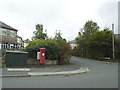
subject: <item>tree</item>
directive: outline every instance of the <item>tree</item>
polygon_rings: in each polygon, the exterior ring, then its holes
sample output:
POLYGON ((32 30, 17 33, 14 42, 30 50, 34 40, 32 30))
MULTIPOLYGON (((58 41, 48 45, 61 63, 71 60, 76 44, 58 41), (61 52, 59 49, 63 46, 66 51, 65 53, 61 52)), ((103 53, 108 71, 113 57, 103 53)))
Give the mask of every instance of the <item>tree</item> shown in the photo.
POLYGON ((96 22, 94 22, 91 20, 90 20, 86 22, 84 26, 80 31, 79 33, 78 31, 78 37, 76 38, 76 42, 78 47, 76 48, 79 48, 75 50, 80 50, 77 52, 79 52, 78 56, 87 57, 90 55, 89 52, 88 41, 90 36, 95 32, 99 30, 99 27, 96 22))
MULTIPOLYGON (((40 39, 46 39, 47 38, 47 34, 48 33, 43 33, 43 25, 41 24, 37 24, 36 27, 36 31, 33 32, 34 36, 32 38, 33 40, 40 39)), ((44 31, 46 32, 46 30, 44 31)))
POLYGON ((99 30, 99 27, 96 22, 94 22, 91 20, 90 20, 86 22, 83 28, 84 32, 83 33, 86 39, 90 38, 89 37, 89 36, 93 35, 91 34, 99 30))
POLYGON ((58 33, 56 29, 56 33, 54 39, 54 40, 58 42, 61 52, 61 54, 60 55, 65 57, 65 60, 68 60, 68 62, 71 56, 71 48, 69 43, 67 43, 66 39, 62 38, 62 36, 60 35, 62 35, 60 31, 60 29, 58 33))
MULTIPOLYGON (((78 37, 76 38, 77 48, 76 46, 73 50, 73 55, 74 55, 87 58, 95 59, 99 60, 103 60, 106 58, 104 57, 108 57, 112 58, 112 52, 113 54, 112 45, 112 33, 113 35, 112 31, 107 28, 104 28, 104 30, 99 31, 99 27, 96 22, 91 21, 87 21, 84 26, 80 31, 79 33, 78 31, 78 37)), ((120 50, 119 51, 120 46, 120 39, 116 38, 114 34, 115 40, 115 59, 120 59, 120 54, 119 56, 120 50)))
POLYGON ((62 40, 63 40, 61 34, 62 36, 60 29, 58 33, 57 29, 55 35, 54 39, 59 41, 62 40))
POLYGON ((66 42, 66 39, 62 38, 61 34, 62 36, 60 29, 58 33, 57 29, 55 35, 54 40, 61 41, 62 40, 66 42))
POLYGON ((104 59, 104 57, 107 57, 105 56, 113 58, 112 57, 112 31, 111 31, 107 28, 106 28, 102 31, 98 31, 92 34, 90 38, 89 39, 88 44, 90 51, 91 58, 96 59, 104 59))

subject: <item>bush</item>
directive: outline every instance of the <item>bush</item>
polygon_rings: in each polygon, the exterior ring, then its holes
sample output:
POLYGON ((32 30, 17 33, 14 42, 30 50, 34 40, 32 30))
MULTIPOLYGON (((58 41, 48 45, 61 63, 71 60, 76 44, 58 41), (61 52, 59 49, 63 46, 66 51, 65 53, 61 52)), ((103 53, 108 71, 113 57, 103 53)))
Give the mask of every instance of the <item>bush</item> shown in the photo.
POLYGON ((99 57, 98 60, 103 61, 106 59, 103 57, 99 57))
POLYGON ((59 55, 64 56, 65 62, 69 62, 69 60, 71 57, 72 52, 70 51, 72 51, 70 45, 70 44, 63 40, 59 40, 61 41, 57 41, 59 45, 61 53, 61 54, 59 55))
POLYGON ((46 48, 46 59, 54 60, 59 58, 59 57, 61 53, 59 45, 56 41, 52 40, 48 40, 38 39, 36 40, 30 41, 28 46, 26 47, 24 51, 27 51, 28 53, 28 57, 31 58, 36 59, 37 57, 37 52, 41 51, 40 50, 40 48, 46 48))

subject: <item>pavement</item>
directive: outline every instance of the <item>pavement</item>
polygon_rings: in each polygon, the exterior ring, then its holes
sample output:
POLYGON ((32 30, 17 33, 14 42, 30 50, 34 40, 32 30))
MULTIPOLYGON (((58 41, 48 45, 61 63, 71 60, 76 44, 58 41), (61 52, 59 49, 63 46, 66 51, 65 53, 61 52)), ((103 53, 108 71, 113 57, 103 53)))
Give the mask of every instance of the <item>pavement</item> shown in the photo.
POLYGON ((48 66, 47 68, 47 66, 44 68, 3 68, 1 69, 2 73, 1 72, 0 77, 25 77, 40 76, 46 76, 61 75, 69 75, 78 74, 85 73, 91 70, 87 69, 89 68, 81 64, 77 65, 77 63, 73 62, 75 61, 70 62, 74 64, 72 65, 58 65, 48 66))

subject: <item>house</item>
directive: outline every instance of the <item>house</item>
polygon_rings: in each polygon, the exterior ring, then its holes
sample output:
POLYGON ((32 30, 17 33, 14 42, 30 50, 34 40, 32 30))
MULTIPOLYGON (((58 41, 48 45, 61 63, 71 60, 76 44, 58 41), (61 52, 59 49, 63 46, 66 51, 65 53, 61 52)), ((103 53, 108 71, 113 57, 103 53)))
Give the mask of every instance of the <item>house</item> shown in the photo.
POLYGON ((24 47, 28 46, 30 40, 29 39, 25 39, 27 40, 24 40, 24 47))
POLYGON ((17 34, 18 30, 0 21, 0 49, 17 49, 19 44, 18 45, 17 38, 17 34))
POLYGON ((71 40, 73 41, 69 41, 70 45, 72 49, 78 45, 75 44, 75 40, 71 40))
POLYGON ((19 45, 18 48, 21 49, 19 50, 24 49, 24 42, 22 38, 23 37, 17 36, 17 41, 19 45))

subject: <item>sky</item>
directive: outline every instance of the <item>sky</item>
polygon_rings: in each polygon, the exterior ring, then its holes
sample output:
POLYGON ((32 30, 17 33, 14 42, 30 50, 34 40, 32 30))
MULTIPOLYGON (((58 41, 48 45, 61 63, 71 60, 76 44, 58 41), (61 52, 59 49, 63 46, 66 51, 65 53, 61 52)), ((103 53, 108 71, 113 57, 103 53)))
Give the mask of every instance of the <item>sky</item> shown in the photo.
POLYGON ((67 39, 67 41, 74 40, 78 35, 78 33, 80 30, 88 20, 91 20, 95 22, 100 26, 100 30, 102 30, 106 27, 110 28, 108 29, 112 29, 112 23, 116 24, 115 25, 115 29, 114 33, 118 34, 118 1, 120 0, 0 0, 0 21, 1 21, 9 25, 18 30, 18 35, 22 37, 24 41, 27 38, 31 40, 31 38, 33 35, 33 31, 37 30, 35 28, 36 23, 37 24, 43 24, 43 28, 45 32, 46 28, 47 30, 48 37, 52 37, 52 39, 55 35, 56 30, 60 30, 62 34, 62 37, 67 39))

